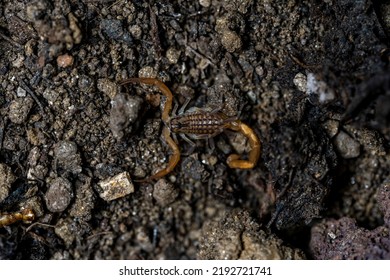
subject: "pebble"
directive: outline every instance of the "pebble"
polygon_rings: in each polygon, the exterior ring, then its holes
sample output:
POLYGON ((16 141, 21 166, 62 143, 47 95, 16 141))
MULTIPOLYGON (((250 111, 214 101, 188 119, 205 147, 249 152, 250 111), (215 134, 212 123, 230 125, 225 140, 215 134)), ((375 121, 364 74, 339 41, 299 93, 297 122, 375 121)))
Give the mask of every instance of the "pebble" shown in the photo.
POLYGON ((24 88, 18 87, 17 90, 17 96, 20 97, 26 97, 27 93, 26 95, 26 90, 22 89, 24 88))
POLYGON ((82 171, 81 162, 81 158, 77 151, 77 146, 75 142, 65 140, 57 143, 56 144, 54 150, 54 155, 57 162, 57 167, 64 169, 66 171, 76 174, 80 173, 82 171))
POLYGON ((177 64, 178 61, 181 53, 180 50, 178 50, 175 48, 172 47, 168 49, 166 53, 166 56, 169 62, 169 63, 173 64, 177 64))
POLYGON ((57 236, 59 236, 64 242, 66 246, 70 246, 73 242, 76 236, 73 231, 72 228, 72 224, 69 220, 65 219, 61 219, 56 225, 54 230, 57 236))
POLYGON ((104 34, 105 34, 111 39, 115 41, 120 41, 126 43, 132 43, 133 40, 131 34, 127 30, 123 28, 122 21, 117 19, 105 19, 101 21, 100 27, 104 34))
POLYGON ((12 122, 16 124, 20 124, 24 123, 27 119, 29 113, 33 105, 33 100, 30 98, 19 98, 12 100, 9 109, 9 118, 12 122))
POLYGON ((157 74, 157 72, 153 67, 149 66, 145 66, 139 70, 138 75, 139 77, 152 78, 156 78, 157 74))
POLYGON ((45 199, 46 205, 49 211, 54 212, 63 212, 69 205, 73 197, 73 191, 71 183, 67 179, 60 177, 58 177, 52 181, 45 195, 45 199))
POLYGON ((294 85, 296 86, 298 90, 302 92, 306 92, 307 81, 306 76, 302 73, 297 73, 294 78, 293 81, 294 85))
POLYGON ((178 192, 171 183, 168 183, 166 179, 161 179, 157 181, 158 182, 154 185, 153 196, 153 197, 160 206, 164 207, 174 202, 178 195, 178 192))
POLYGON ((360 154, 360 146, 359 142, 358 142, 346 133, 344 131, 340 131, 336 136, 334 141, 336 141, 334 143, 341 156, 346 159, 357 158, 360 154))
POLYGON ((207 8, 211 5, 211 0, 199 0, 199 4, 204 7, 207 8))
POLYGON ((237 34, 236 32, 229 30, 224 30, 221 34, 221 42, 224 47, 228 52, 232 53, 240 49, 242 45, 242 43, 241 39, 237 34))
POLYGON ((142 30, 140 26, 138 25, 134 25, 129 28, 129 31, 135 39, 140 39, 142 35, 142 30))
POLYGON ((101 181, 97 183, 96 190, 101 198, 106 201, 111 201, 125 196, 129 194, 134 192, 134 186, 131 180, 130 176, 128 172, 123 172, 114 176, 101 181))
POLYGON ((57 57, 57 65, 62 68, 65 68, 73 65, 74 60, 73 56, 72 56, 68 54, 64 54, 57 57))
POLYGON ((19 54, 18 54, 17 58, 12 61, 12 66, 16 68, 21 68, 24 64, 25 57, 23 55, 19 54))
POLYGON ((1 163, 0 164, 0 202, 1 202, 6 198, 8 197, 11 186, 11 185, 16 179, 16 178, 12 172, 10 167, 5 164, 1 163))

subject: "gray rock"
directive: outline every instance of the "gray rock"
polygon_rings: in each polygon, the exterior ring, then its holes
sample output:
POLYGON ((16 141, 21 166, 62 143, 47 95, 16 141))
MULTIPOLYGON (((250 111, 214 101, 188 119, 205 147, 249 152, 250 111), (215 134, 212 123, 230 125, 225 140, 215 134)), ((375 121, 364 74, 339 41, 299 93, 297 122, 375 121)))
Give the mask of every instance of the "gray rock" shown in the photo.
POLYGON ((49 211, 54 212, 63 212, 69 205, 74 195, 71 183, 65 178, 57 177, 59 178, 54 179, 50 185, 45 195, 46 205, 49 211))
POLYGON ((24 123, 27 119, 29 113, 33 105, 33 100, 30 98, 18 98, 14 100, 10 103, 9 110, 9 118, 12 122, 16 124, 20 124, 24 123))
POLYGON ((118 93, 114 98, 112 102, 112 107, 110 113, 110 128, 112 132, 114 137, 120 139, 126 134, 132 131, 132 127, 130 125, 134 123, 138 118, 142 105, 143 101, 140 97, 134 96, 130 96, 123 93, 118 93))
POLYGON ((55 157, 57 166, 57 168, 61 168, 69 172, 76 174, 80 173, 82 171, 81 162, 81 158, 77 151, 77 144, 71 141, 60 141, 55 145, 54 152, 55 157))
POLYGON ((341 156, 346 159, 355 158, 359 156, 360 154, 360 143, 358 142, 346 133, 344 131, 340 131, 335 138, 335 145, 341 156))

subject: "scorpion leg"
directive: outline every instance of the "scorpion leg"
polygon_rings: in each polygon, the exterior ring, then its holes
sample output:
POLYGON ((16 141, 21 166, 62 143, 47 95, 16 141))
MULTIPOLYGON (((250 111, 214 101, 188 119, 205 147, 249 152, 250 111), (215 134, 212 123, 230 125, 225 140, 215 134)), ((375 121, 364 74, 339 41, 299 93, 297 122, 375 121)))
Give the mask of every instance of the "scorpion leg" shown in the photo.
POLYGON ((138 180, 134 180, 137 182, 147 182, 151 180, 158 179, 168 174, 173 171, 173 170, 178 163, 180 159, 180 152, 179 148, 174 140, 171 138, 169 128, 165 127, 164 126, 162 134, 164 138, 167 143, 171 148, 173 152, 173 153, 169 160, 167 167, 159 171, 155 174, 151 176, 144 179, 138 180))
POLYGON ((259 158, 260 154, 260 140, 252 129, 247 125, 238 120, 233 122, 227 127, 230 129, 241 133, 248 138, 251 149, 249 153, 248 160, 239 159, 241 158, 238 154, 234 154, 230 155, 227 159, 227 163, 230 168, 244 169, 248 169, 253 168, 256 164, 259 158))
POLYGON ((169 115, 172 109, 173 97, 172 93, 166 85, 162 82, 157 79, 153 78, 130 78, 121 82, 120 85, 124 85, 130 83, 141 83, 151 85, 153 85, 159 88, 166 98, 166 100, 164 108, 162 114, 162 119, 164 123, 168 123, 169 119, 169 115))

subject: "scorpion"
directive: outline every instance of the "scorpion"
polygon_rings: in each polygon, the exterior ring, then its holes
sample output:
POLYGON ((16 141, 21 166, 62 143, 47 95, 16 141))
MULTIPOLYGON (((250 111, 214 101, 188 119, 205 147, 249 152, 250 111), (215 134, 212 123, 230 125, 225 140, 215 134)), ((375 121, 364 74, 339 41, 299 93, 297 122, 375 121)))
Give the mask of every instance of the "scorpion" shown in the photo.
POLYGON ((162 110, 161 118, 164 124, 162 132, 162 137, 172 150, 172 154, 166 167, 153 175, 136 181, 139 182, 147 182, 152 180, 161 178, 173 171, 180 160, 181 153, 177 143, 171 136, 171 133, 180 135, 185 140, 194 146, 194 144, 186 135, 195 140, 200 139, 209 139, 221 133, 226 129, 241 133, 249 140, 250 150, 247 160, 241 159, 239 154, 230 154, 227 159, 227 164, 230 168, 243 169, 252 169, 256 164, 260 155, 260 141, 255 132, 247 125, 239 120, 235 117, 230 117, 219 111, 219 109, 211 111, 199 108, 193 108, 194 110, 190 112, 184 112, 184 108, 188 105, 189 99, 179 111, 178 115, 170 117, 172 109, 173 95, 169 88, 161 81, 155 78, 129 78, 120 83, 121 86, 129 83, 138 83, 156 86, 166 98, 165 104, 162 110))
POLYGON ((27 223, 31 222, 35 219, 35 215, 32 209, 27 208, 20 211, 15 212, 11 213, 2 213, 0 216, 0 228, 14 223, 18 221, 28 222, 27 223))

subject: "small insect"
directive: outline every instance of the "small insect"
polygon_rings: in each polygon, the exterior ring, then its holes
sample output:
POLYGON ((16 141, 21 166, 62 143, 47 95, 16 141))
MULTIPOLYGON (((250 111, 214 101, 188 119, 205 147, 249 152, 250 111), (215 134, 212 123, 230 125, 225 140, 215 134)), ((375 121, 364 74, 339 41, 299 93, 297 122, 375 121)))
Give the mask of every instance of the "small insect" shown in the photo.
POLYGON ((177 144, 171 137, 171 133, 179 134, 188 142, 194 146, 194 144, 187 136, 193 139, 206 139, 211 138, 221 133, 226 129, 242 133, 249 141, 251 149, 247 160, 241 159, 238 154, 231 154, 227 159, 227 163, 230 168, 245 169, 253 168, 256 164, 260 155, 260 140, 251 128, 236 118, 229 117, 218 110, 210 111, 199 108, 192 108, 192 111, 184 112, 184 109, 188 102, 180 110, 177 116, 169 117, 172 110, 173 96, 168 87, 162 82, 154 78, 130 78, 121 82, 120 85, 124 85, 130 83, 140 83, 157 86, 166 98, 165 104, 163 108, 161 118, 165 125, 162 131, 162 135, 166 142, 172 150, 172 154, 166 167, 155 174, 144 179, 138 180, 140 182, 146 182, 154 179, 158 179, 172 172, 175 167, 178 163, 180 159, 180 150, 177 144))
POLYGON ((11 213, 4 213, 0 214, 0 228, 14 223, 20 221, 27 222, 27 223, 31 222, 35 219, 35 215, 32 209, 27 208, 20 211, 11 213))

